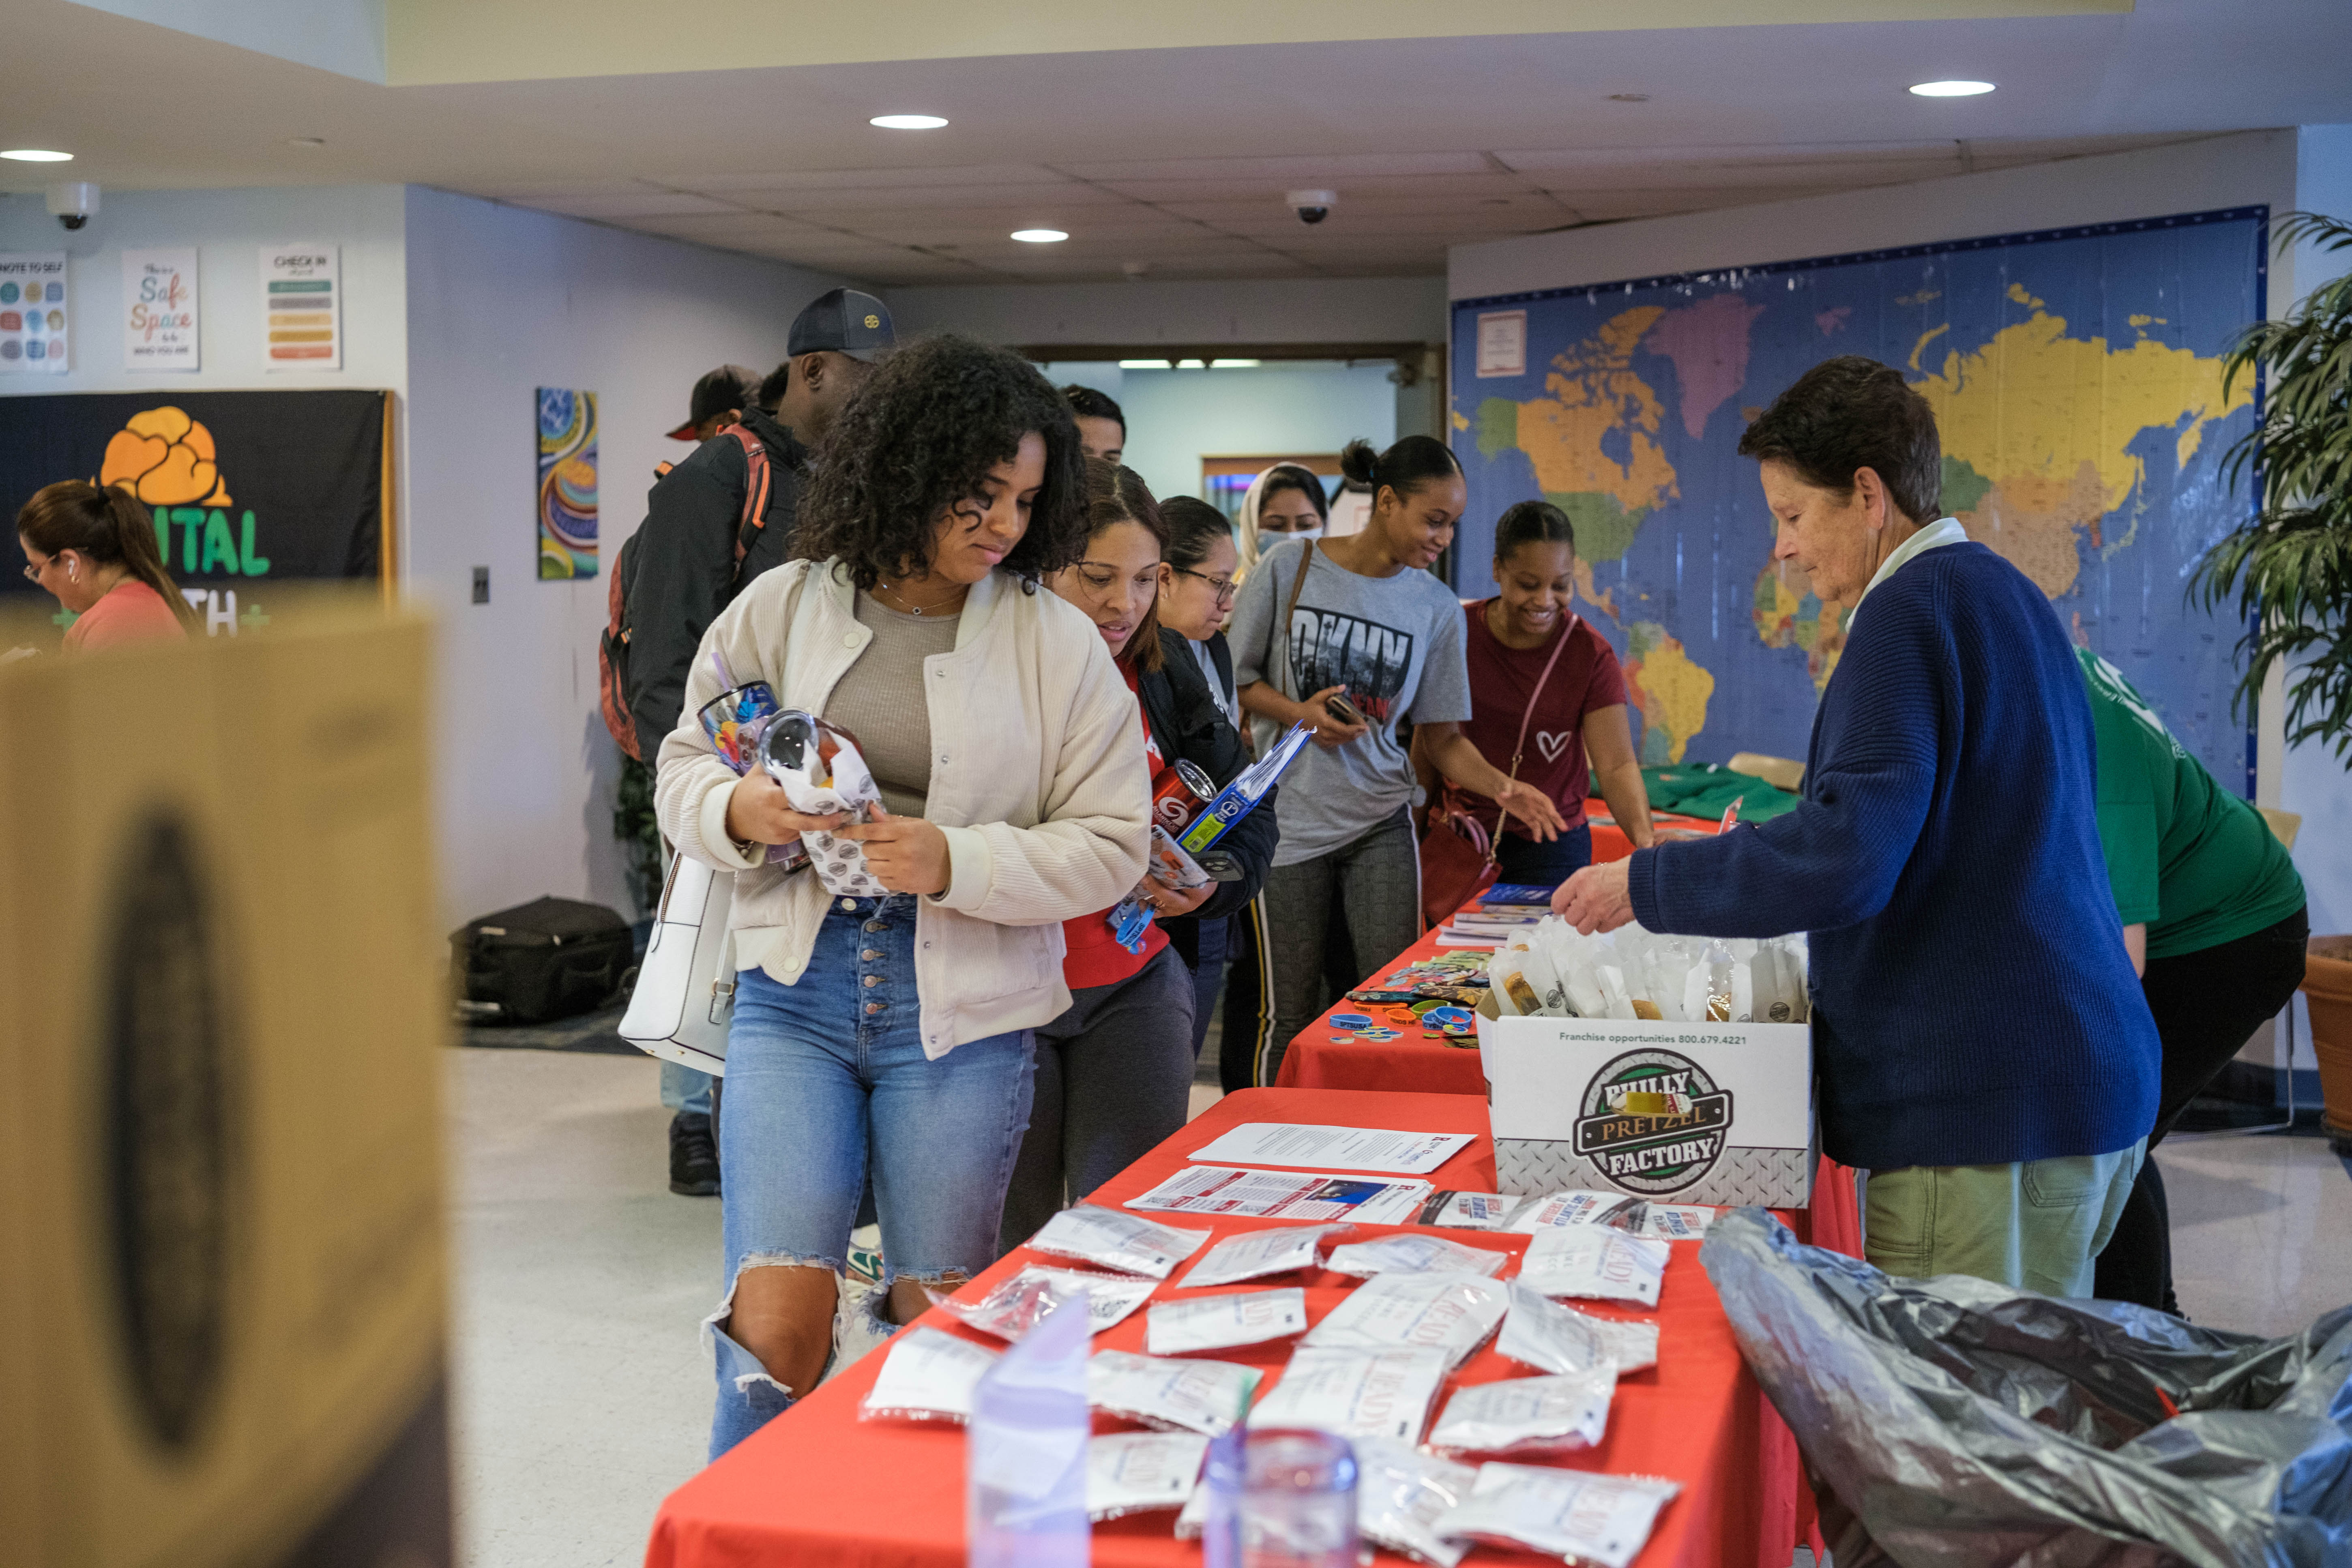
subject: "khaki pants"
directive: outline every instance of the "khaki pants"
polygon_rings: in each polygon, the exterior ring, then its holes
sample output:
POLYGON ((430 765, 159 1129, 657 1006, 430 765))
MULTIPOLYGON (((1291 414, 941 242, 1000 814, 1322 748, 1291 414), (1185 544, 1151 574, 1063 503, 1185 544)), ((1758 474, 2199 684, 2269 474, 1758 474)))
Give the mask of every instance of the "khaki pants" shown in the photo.
POLYGON ((1916 1278, 1960 1273, 2055 1297, 2087 1298, 2093 1292, 2095 1262, 2112 1235, 2144 1156, 2145 1141, 2117 1152, 1981 1166, 1909 1167, 1868 1173, 1864 1192, 1865 1255, 1869 1262, 1890 1275, 1916 1278))

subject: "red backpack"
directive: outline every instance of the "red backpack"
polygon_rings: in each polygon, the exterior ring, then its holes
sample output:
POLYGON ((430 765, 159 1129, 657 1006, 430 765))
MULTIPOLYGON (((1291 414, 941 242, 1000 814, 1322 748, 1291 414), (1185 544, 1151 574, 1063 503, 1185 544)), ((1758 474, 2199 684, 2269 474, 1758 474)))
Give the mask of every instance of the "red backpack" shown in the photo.
MULTIPOLYGON (((632 628, 625 600, 638 536, 634 534, 620 549, 608 579, 608 626, 601 635, 598 650, 600 710, 610 733, 625 754, 642 763, 634 721, 625 698, 632 628)), ((772 479, 770 454, 757 435, 740 424, 727 427, 720 435, 734 437, 743 447, 747 468, 745 491, 735 539, 730 595, 740 582, 743 565, 755 535, 763 528, 772 479)), ((674 465, 657 465, 656 479, 667 475, 674 465)))

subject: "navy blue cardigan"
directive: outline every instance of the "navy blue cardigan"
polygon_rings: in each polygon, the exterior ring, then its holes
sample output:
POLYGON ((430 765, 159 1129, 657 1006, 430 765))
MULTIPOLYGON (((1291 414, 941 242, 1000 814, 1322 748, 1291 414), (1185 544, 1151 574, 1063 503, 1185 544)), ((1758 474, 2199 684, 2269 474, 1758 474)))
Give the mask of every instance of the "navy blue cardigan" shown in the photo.
POLYGON ((1808 931, 1822 1144, 1831 1158, 1862 1168, 1999 1163, 2118 1151, 2150 1131, 2158 1104, 2160 1051, 2155 1026, 2125 949, 2095 830, 2094 728, 2068 639, 2051 605, 2027 577, 1979 542, 1929 549, 1868 592, 1817 711, 1800 807, 1760 826, 1634 853, 1629 882, 1636 917, 1652 931, 1750 937, 1808 931))

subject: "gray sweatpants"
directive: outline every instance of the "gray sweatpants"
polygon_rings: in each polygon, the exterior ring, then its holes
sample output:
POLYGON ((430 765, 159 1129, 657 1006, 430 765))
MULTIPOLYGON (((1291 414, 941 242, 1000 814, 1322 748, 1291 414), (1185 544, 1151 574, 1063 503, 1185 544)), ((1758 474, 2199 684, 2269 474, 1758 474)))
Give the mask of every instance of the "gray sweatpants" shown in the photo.
POLYGON ((1066 1202, 1082 1199, 1186 1124, 1193 1069, 1193 976, 1171 946, 1122 983, 1076 990, 1069 1010, 1034 1031, 1034 1088, 1030 1120, 1005 1200, 1000 1251, 1009 1250, 1033 1236, 1066 1202))
POLYGON ((1275 1017, 1254 1079, 1259 1086, 1273 1086, 1290 1041, 1328 1006, 1326 972, 1337 963, 1356 984, 1420 938, 1420 864, 1408 811, 1402 810, 1347 845, 1308 860, 1271 869, 1264 888, 1266 962, 1275 1017), (1349 944, 1350 952, 1334 952, 1333 943, 1349 944))

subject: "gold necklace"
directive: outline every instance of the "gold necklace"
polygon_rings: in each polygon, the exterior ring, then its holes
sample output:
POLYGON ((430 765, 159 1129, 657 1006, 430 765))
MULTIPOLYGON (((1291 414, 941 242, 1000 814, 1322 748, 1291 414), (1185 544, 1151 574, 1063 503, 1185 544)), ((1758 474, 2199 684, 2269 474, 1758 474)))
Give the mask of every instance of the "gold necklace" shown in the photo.
POLYGON ((964 585, 958 585, 950 589, 949 594, 926 605, 915 605, 908 601, 900 590, 889 584, 877 582, 877 593, 885 593, 897 601, 899 607, 908 613, 917 616, 924 615, 927 610, 935 610, 953 599, 961 597, 967 590, 964 585))

